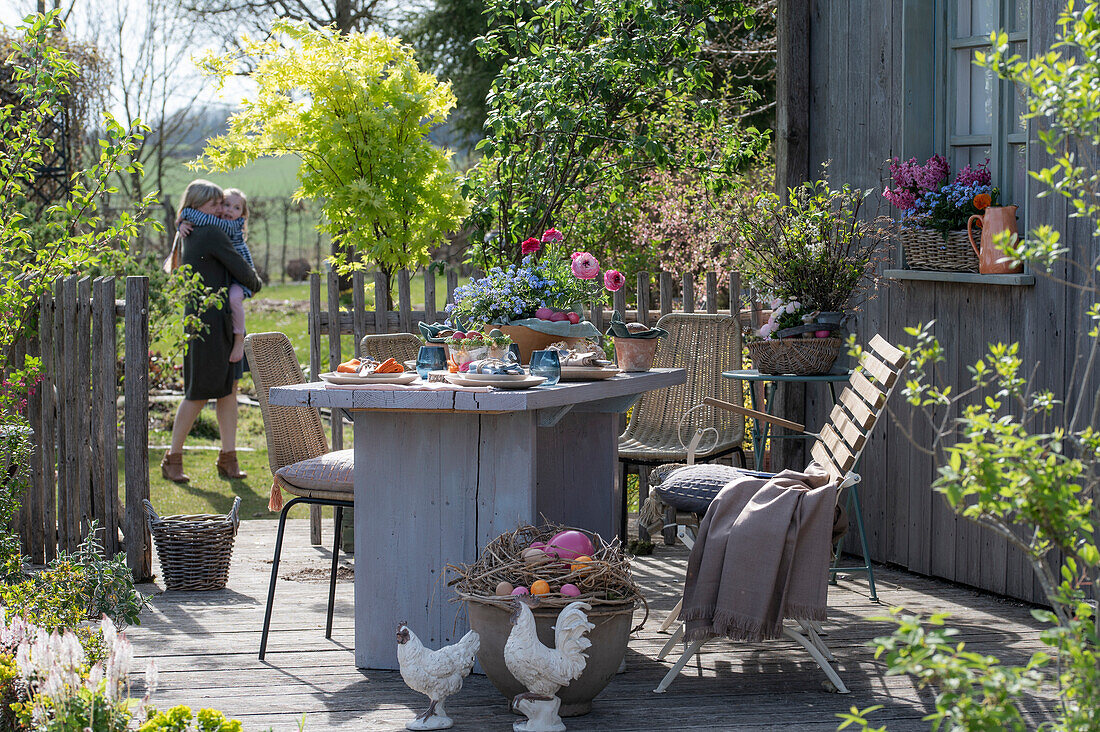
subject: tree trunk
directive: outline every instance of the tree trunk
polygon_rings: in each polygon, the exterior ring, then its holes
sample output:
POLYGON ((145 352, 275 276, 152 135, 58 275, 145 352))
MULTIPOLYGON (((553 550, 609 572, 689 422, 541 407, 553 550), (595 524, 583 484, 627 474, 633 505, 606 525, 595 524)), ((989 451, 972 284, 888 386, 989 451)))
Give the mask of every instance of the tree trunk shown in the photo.
POLYGON ((335 5, 335 18, 338 31, 343 35, 351 34, 352 28, 352 0, 336 0, 335 5))

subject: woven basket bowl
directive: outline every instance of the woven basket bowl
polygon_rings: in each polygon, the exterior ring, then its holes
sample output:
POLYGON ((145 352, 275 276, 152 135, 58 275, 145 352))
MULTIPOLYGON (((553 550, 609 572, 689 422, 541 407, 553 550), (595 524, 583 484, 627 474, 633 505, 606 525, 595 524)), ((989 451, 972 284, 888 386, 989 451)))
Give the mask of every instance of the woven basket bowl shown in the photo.
POLYGON ((979 261, 971 245, 966 231, 950 231, 945 238, 938 230, 916 227, 902 228, 898 235, 899 241, 904 247, 905 257, 910 269, 940 271, 979 272, 979 261))
POLYGON ((232 509, 227 515, 214 515, 208 514, 159 516, 147 498, 143 502, 149 526, 160 561, 166 589, 177 591, 201 591, 222 589, 226 585, 234 541, 239 524, 240 497, 235 497, 232 509))
POLYGON ((747 344, 750 357, 755 367, 759 372, 767 374, 814 375, 828 373, 839 355, 841 347, 841 339, 836 337, 827 338, 791 338, 754 341, 747 344))

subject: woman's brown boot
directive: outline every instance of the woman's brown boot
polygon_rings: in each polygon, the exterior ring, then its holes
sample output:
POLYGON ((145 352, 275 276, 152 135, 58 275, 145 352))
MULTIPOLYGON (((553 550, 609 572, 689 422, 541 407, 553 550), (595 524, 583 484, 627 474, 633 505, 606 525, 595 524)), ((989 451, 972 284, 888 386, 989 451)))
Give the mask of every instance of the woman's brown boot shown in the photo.
POLYGON ((247 473, 240 470, 236 455, 236 451, 220 451, 216 464, 219 475, 225 477, 232 479, 243 479, 247 477, 247 473))
POLYGON ((161 462, 161 468, 162 476, 166 479, 176 483, 185 483, 189 481, 189 477, 183 473, 182 464, 182 453, 176 453, 166 452, 161 462))

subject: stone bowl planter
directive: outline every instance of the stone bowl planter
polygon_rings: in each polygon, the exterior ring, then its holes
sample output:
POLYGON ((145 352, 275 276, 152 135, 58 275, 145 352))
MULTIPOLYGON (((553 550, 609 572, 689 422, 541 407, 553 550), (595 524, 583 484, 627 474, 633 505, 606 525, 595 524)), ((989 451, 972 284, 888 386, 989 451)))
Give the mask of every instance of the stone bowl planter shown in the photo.
MULTIPOLYGON (((584 715, 591 711, 593 699, 604 689, 617 672, 624 658, 632 625, 634 602, 622 605, 597 605, 587 612, 588 620, 596 626, 588 635, 593 645, 587 650, 587 663, 580 677, 561 689, 557 695, 561 700, 560 716, 564 717, 584 715)), ((509 702, 518 694, 527 690, 512 676, 505 663, 503 651, 512 627, 510 620, 512 611, 497 603, 480 601, 476 597, 464 596, 470 626, 480 634, 481 642, 478 660, 487 677, 509 702)), ((554 624, 562 607, 543 607, 533 609, 538 637, 545 646, 554 647, 554 624)))

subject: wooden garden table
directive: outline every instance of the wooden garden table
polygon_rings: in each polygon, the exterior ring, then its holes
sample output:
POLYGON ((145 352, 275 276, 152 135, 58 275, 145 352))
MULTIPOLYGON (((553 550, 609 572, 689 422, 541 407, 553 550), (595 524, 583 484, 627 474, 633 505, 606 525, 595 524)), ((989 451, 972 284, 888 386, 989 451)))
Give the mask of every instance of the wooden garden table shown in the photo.
POLYGON ((686 382, 684 369, 655 369, 647 373, 623 374, 604 381, 568 382, 521 391, 495 390, 490 392, 328 389, 320 382, 270 389, 270 404, 347 410, 354 420, 355 654, 357 668, 397 669, 395 632, 399 622, 407 622, 425 643, 434 648, 454 642, 467 630, 444 576, 445 564, 473 562, 486 543, 521 523, 538 523, 540 517, 597 532, 608 540, 617 535, 624 487, 617 484, 618 419, 644 392, 686 382))

